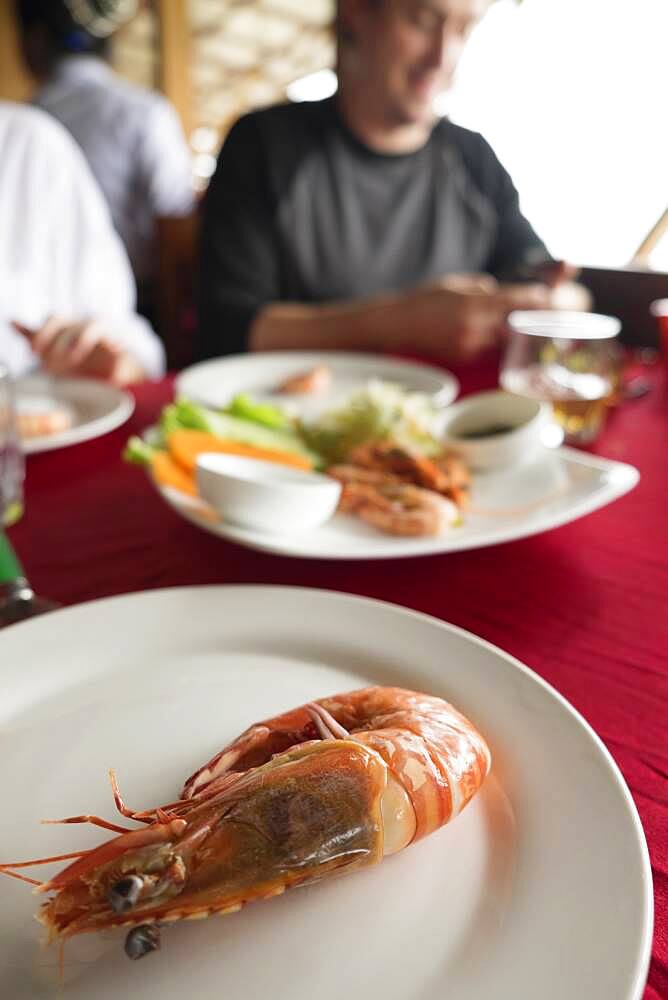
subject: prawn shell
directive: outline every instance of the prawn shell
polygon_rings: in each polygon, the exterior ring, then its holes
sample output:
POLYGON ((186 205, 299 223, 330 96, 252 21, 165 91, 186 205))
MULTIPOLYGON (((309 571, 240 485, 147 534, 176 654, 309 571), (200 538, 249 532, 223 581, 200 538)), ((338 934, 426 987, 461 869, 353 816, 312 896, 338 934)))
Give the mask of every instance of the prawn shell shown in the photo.
POLYGON ((248 902, 278 895, 291 887, 378 863, 383 855, 381 800, 387 781, 387 767, 376 751, 351 740, 316 741, 301 745, 244 774, 221 793, 192 803, 183 835, 152 849, 132 850, 77 877, 41 908, 40 919, 53 937, 63 937, 113 927, 200 918, 216 913, 234 912, 248 902), (120 875, 153 869, 155 858, 164 859, 165 867, 182 854, 180 846, 196 838, 198 842, 191 856, 183 855, 185 877, 182 885, 172 888, 159 900, 143 899, 128 913, 115 914, 108 901, 109 888, 120 875))
MULTIPOLYGON (((418 692, 392 687, 371 687, 320 699, 315 703, 323 708, 358 741, 379 753, 394 777, 406 790, 416 814, 415 841, 434 831, 461 812, 481 785, 490 768, 490 752, 483 738, 469 720, 443 699, 418 692)), ((187 781, 183 793, 184 798, 200 795, 232 771, 242 771, 267 759, 279 749, 283 752, 291 742, 297 744, 314 736, 313 721, 306 705, 254 725, 221 751, 187 781)))

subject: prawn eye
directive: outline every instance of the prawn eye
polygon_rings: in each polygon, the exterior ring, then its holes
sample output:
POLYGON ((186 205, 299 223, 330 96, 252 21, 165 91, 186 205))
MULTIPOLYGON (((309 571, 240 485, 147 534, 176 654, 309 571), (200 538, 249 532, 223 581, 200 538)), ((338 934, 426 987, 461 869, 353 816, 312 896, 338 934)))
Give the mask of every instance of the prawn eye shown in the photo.
POLYGON ((131 875, 114 883, 110 888, 108 894, 108 899, 111 907, 115 914, 120 914, 125 913, 134 907, 139 898, 143 884, 143 879, 136 875, 131 875))
POLYGON ((149 953, 160 949, 160 931, 158 926, 154 924, 144 924, 134 928, 128 933, 125 943, 125 951, 127 956, 133 960, 137 960, 149 953))

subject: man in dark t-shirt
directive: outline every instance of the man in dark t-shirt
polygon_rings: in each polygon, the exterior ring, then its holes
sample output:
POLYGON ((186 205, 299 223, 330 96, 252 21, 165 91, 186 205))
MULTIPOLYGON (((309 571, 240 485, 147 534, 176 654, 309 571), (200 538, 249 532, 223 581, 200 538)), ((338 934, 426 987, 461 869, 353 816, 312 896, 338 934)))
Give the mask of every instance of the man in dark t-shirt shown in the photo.
POLYGON ((468 359, 495 342, 511 309, 583 305, 581 290, 569 283, 570 269, 555 262, 520 211, 517 192, 489 145, 480 135, 433 117, 433 98, 449 84, 466 37, 491 0, 340 0, 338 8, 338 93, 326 101, 277 106, 245 116, 230 130, 207 195, 201 248, 198 355, 199 359, 238 351, 289 348, 352 349, 408 348, 452 360, 468 359))

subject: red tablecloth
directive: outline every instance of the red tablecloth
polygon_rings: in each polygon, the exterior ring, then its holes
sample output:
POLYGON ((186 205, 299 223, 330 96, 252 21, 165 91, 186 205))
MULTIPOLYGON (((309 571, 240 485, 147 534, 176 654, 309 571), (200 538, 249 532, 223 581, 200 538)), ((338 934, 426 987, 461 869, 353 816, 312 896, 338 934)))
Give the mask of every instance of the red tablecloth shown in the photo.
MULTIPOLYGON (((469 629, 522 660, 555 686, 584 716, 602 737, 624 774, 641 815, 653 865, 656 920, 653 957, 645 999, 668 998, 668 671, 664 660, 668 644, 668 476, 668 388, 663 371, 655 369, 651 394, 615 409, 596 446, 597 454, 635 464, 643 476, 638 487, 619 501, 570 525, 521 541, 475 551, 387 562, 330 562, 289 559, 248 551, 195 529, 165 506, 141 469, 123 464, 120 455, 126 438, 151 423, 172 392, 171 379, 136 389, 137 409, 130 424, 93 442, 28 458, 25 517, 10 533, 36 590, 65 604, 121 593, 165 586, 214 583, 265 583, 314 586, 370 596, 414 608, 469 629)), ((494 372, 459 373, 465 392, 494 384, 494 372)))

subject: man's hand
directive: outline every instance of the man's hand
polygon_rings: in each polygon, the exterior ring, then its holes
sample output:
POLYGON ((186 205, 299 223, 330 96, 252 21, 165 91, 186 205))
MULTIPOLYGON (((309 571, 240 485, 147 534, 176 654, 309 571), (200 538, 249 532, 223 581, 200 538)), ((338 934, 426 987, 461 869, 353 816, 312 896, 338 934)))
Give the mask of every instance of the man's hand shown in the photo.
POLYGON ((554 261, 546 261, 536 267, 534 273, 535 280, 545 285, 549 292, 547 308, 555 309, 587 311, 591 309, 593 301, 590 293, 586 287, 576 282, 579 272, 579 268, 565 261, 558 260, 554 261))
POLYGON ((12 325, 29 340, 33 351, 39 358, 43 368, 53 374, 97 377, 120 386, 143 380, 145 374, 141 366, 108 337, 103 327, 95 321, 73 321, 52 315, 38 330, 32 330, 18 323, 12 325))
POLYGON ((500 343, 504 333, 507 316, 515 309, 549 309, 550 290, 542 283, 511 284, 501 285, 492 277, 483 274, 468 275, 450 275, 436 283, 417 290, 409 296, 413 316, 411 340, 416 349, 454 363, 466 362, 488 349, 500 343))

